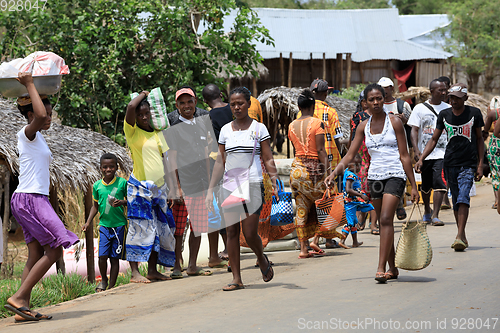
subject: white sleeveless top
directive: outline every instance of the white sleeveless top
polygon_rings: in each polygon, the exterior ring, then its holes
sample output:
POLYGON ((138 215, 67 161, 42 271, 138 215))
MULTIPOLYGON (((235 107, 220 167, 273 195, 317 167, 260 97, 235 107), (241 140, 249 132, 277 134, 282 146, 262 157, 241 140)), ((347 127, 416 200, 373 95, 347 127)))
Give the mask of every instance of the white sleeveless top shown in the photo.
POLYGON ((15 192, 18 193, 32 193, 45 195, 49 195, 50 181, 50 177, 49 166, 52 160, 52 154, 43 136, 40 132, 36 132, 34 140, 30 141, 26 136, 25 132, 26 126, 17 133, 18 139, 19 163, 20 167, 19 184, 15 192))
POLYGON ((406 180, 406 175, 401 162, 396 135, 388 114, 385 118, 384 128, 380 134, 370 134, 372 116, 369 118, 364 130, 366 146, 371 157, 368 173, 368 180, 384 180, 393 177, 397 177, 406 180))

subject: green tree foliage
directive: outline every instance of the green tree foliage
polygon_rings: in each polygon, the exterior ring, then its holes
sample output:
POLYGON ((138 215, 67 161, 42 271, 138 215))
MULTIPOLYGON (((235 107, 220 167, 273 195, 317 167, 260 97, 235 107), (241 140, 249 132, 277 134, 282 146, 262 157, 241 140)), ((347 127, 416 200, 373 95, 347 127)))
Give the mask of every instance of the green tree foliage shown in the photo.
POLYGON ((253 11, 245 7, 237 8, 235 0, 158 0, 142 1, 138 0, 120 1, 90 0, 49 0, 44 10, 0 11, 0 25, 5 28, 0 41, 0 53, 2 61, 25 56, 34 51, 51 51, 63 57, 69 66, 71 74, 64 77, 63 86, 59 99, 57 110, 64 124, 92 129, 107 135, 123 144, 122 125, 125 111, 131 92, 161 87, 166 99, 167 107, 174 109, 173 92, 183 84, 189 84, 199 91, 206 84, 212 82, 223 86, 224 80, 216 77, 219 72, 238 74, 248 73, 257 74, 253 69, 262 59, 253 44, 255 40, 272 43, 268 30, 263 27, 253 11), (223 24, 224 16, 232 9, 238 9, 238 14, 231 32, 224 35, 223 24), (205 29, 203 34, 195 34, 195 27, 199 22, 205 29))
POLYGON ((465 0, 450 7, 450 18, 452 22, 449 27, 450 38, 448 41, 449 50, 457 55, 452 60, 462 66, 468 77, 468 83, 470 91, 477 91, 477 83, 482 74, 485 84, 487 90, 492 90, 495 78, 499 76, 500 56, 500 6, 495 2, 488 0, 465 0))
POLYGON ((392 3, 398 8, 400 15, 426 14, 442 14, 446 13, 447 8, 450 4, 458 2, 457 0, 443 0, 439 1, 431 0, 393 0, 392 3))

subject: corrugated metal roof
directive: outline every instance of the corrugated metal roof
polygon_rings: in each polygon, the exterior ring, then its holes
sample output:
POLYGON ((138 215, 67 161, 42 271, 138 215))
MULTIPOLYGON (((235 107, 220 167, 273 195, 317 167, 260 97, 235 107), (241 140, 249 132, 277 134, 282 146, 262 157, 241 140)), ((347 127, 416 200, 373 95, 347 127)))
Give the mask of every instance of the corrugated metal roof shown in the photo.
MULTIPOLYGON (((444 51, 446 43, 445 38, 441 33, 438 33, 438 29, 448 26, 451 22, 446 14, 430 14, 428 15, 401 15, 400 18, 401 25, 405 39, 407 39, 415 43, 437 50, 444 51)), ((449 31, 445 32, 446 37, 450 37, 449 31)))
MULTIPOLYGON (((275 46, 256 42, 257 49, 264 59, 279 58, 281 52, 284 58, 288 58, 291 51, 294 59, 309 59, 312 53, 313 59, 322 59, 324 52, 327 59, 335 58, 337 53, 352 53, 352 61, 361 62, 377 59, 386 60, 393 59, 400 60, 443 59, 449 58, 451 54, 438 50, 436 50, 405 40, 397 8, 352 10, 304 10, 265 8, 254 8, 263 25, 269 30, 271 36, 274 40, 275 46)), ((229 33, 237 12, 233 11, 225 18, 224 31, 229 33)), ((205 29, 200 25, 199 33, 205 29)))
POLYGON ((434 31, 440 28, 446 27, 451 23, 449 19, 447 14, 430 14, 426 15, 403 15, 399 16, 402 30, 404 38, 410 40, 417 37, 425 35, 434 31))

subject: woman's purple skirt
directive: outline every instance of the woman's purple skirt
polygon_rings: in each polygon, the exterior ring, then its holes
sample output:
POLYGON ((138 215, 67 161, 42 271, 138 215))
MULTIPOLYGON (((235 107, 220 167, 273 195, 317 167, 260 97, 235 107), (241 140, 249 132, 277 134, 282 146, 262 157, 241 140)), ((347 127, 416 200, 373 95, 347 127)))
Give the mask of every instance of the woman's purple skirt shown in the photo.
POLYGON ((48 245, 54 249, 62 245, 64 248, 68 248, 79 241, 77 235, 66 229, 63 223, 54 210, 49 201, 47 196, 41 194, 27 193, 14 193, 11 200, 11 207, 12 213, 23 229, 26 245, 36 240, 43 246, 48 245))

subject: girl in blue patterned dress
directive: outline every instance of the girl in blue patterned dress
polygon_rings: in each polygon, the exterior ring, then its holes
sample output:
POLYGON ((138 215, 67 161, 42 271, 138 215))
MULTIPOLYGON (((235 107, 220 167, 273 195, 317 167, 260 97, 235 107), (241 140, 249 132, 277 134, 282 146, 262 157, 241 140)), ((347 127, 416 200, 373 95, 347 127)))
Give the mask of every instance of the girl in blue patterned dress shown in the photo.
POLYGON ((342 232, 346 237, 340 241, 345 245, 345 241, 350 231, 353 241, 352 247, 358 247, 364 243, 357 240, 357 229, 358 221, 356 213, 359 211, 365 213, 374 210, 373 205, 369 203, 369 199, 365 192, 361 188, 360 178, 355 174, 357 167, 361 161, 359 154, 355 156, 353 163, 349 164, 348 169, 344 173, 343 179, 344 197, 344 206, 346 214, 347 224, 342 228, 342 232))

